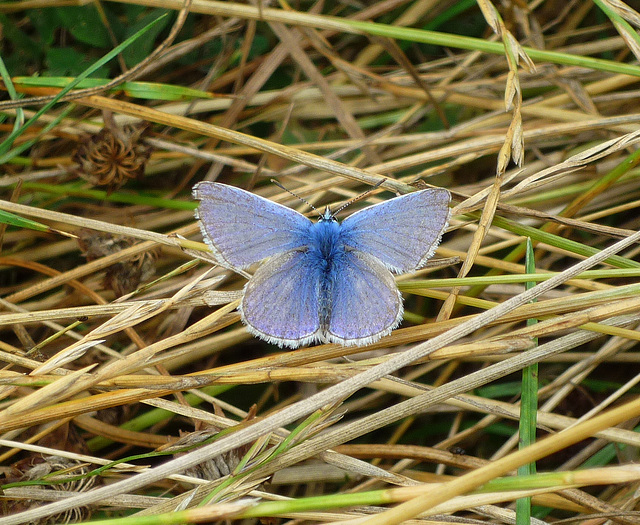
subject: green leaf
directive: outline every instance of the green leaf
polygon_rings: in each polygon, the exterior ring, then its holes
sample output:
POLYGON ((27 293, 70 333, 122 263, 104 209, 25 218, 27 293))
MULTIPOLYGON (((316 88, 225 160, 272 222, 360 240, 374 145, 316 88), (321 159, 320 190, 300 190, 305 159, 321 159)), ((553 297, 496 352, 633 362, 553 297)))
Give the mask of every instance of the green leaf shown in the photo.
POLYGON ((108 36, 108 33, 101 20, 97 10, 93 4, 89 4, 85 6, 60 7, 50 11, 60 20, 62 26, 66 28, 78 41, 95 47, 104 48, 109 47, 111 43, 108 36))
POLYGON ((0 26, 2 29, 3 48, 5 48, 3 56, 6 66, 9 71, 20 72, 25 72, 29 66, 34 64, 42 55, 42 51, 41 47, 37 41, 26 34, 15 25, 12 20, 8 18, 4 15, 0 13, 0 26), (7 43, 11 42, 11 53, 6 53, 7 43))
MULTIPOLYGON (((85 55, 70 47, 62 48, 51 48, 46 51, 45 63, 47 67, 46 74, 56 76, 71 75, 76 76, 86 69, 91 64, 85 55)), ((108 74, 108 69, 105 65, 93 74, 104 76, 108 74)))
MULTIPOLYGON (((156 46, 156 40, 159 34, 170 23, 170 17, 165 16, 161 22, 157 24, 143 36, 137 40, 136 45, 128 47, 122 54, 128 67, 132 67, 147 57, 156 46)), ((127 36, 132 35, 153 21, 166 14, 169 11, 161 9, 156 9, 141 18, 135 23, 127 28, 127 36)))
POLYGON ((26 12, 27 16, 35 28, 35 32, 41 43, 46 46, 53 44, 54 40, 55 32, 60 26, 60 22, 56 16, 52 16, 54 9, 33 9, 26 12))

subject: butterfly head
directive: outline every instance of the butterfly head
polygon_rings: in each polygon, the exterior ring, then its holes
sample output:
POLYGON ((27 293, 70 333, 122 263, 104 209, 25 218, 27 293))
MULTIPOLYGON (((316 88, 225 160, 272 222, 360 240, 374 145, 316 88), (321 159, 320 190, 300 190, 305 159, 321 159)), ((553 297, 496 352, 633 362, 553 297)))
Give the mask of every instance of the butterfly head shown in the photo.
POLYGON ((325 210, 319 217, 319 222, 337 222, 337 220, 334 213, 333 214, 328 205, 327 207, 326 205, 325 210))

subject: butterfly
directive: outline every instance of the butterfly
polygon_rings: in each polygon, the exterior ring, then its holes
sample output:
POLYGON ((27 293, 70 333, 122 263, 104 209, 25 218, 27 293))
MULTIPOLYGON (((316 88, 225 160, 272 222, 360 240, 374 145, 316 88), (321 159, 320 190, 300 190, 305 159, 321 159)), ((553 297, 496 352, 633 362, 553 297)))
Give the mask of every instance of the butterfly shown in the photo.
POLYGON ((295 348, 315 342, 333 342, 348 346, 370 344, 387 335, 400 324, 403 316, 403 301, 392 273, 407 273, 421 268, 434 253, 448 224, 450 195, 446 189, 426 189, 394 198, 359 210, 340 223, 327 207, 316 222, 289 208, 235 187, 215 182, 202 182, 193 187, 194 198, 200 201, 196 216, 199 220, 204 239, 221 265, 241 270, 264 260, 246 284, 239 309, 242 320, 252 334, 281 347, 295 348))

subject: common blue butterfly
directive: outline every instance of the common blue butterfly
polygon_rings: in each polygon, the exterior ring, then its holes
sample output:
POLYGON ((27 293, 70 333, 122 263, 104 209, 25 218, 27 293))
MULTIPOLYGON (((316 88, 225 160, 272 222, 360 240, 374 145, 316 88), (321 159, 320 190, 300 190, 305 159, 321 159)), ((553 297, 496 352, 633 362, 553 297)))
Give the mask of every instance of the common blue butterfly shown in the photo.
POLYGON ((367 345, 390 333, 401 322, 403 314, 402 298, 391 272, 404 273, 420 269, 433 254, 448 223, 450 194, 445 189, 425 189, 370 206, 354 213, 340 224, 328 208, 315 223, 296 211, 241 189, 215 182, 201 182, 194 187, 194 196, 200 203, 196 214, 205 240, 215 256, 224 266, 242 269, 267 258, 247 283, 239 309, 244 323, 251 333, 273 344, 294 348, 314 342, 333 342, 345 345, 367 345))

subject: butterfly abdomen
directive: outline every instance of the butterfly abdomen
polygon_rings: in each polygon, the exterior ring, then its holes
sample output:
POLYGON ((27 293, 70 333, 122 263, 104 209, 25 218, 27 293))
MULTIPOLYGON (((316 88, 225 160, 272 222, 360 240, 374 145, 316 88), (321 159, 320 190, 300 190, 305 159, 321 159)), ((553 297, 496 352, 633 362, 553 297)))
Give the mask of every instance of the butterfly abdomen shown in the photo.
POLYGON ((341 231, 339 223, 334 220, 321 220, 312 226, 310 233, 312 238, 311 247, 307 255, 312 258, 313 265, 318 268, 320 276, 319 303, 319 311, 320 325, 323 331, 327 329, 331 315, 332 293, 340 264, 345 248, 341 240, 341 231))

